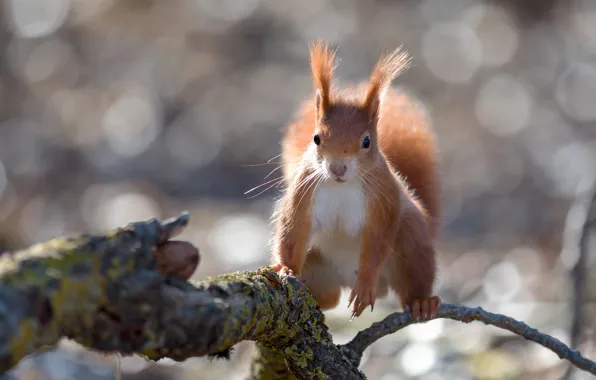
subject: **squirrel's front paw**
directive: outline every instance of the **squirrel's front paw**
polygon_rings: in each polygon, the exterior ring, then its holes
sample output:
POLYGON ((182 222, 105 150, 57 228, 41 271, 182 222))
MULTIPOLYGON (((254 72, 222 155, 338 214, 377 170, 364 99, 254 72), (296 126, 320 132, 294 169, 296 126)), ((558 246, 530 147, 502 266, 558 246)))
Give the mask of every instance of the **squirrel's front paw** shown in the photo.
POLYGON ((366 308, 370 305, 372 311, 373 311, 376 298, 376 285, 369 281, 358 280, 350 295, 348 299, 349 303, 348 308, 353 302, 352 313, 352 318, 359 317, 366 308))
POLYGON ((294 276, 294 274, 292 270, 288 267, 280 263, 276 263, 278 264, 271 265, 270 268, 274 271, 278 273, 278 275, 283 276, 294 276))
POLYGON ((435 317, 439 309, 441 304, 441 300, 437 295, 432 297, 423 299, 417 299, 408 304, 404 304, 404 310, 412 313, 412 318, 416 321, 422 321, 431 319, 435 317))

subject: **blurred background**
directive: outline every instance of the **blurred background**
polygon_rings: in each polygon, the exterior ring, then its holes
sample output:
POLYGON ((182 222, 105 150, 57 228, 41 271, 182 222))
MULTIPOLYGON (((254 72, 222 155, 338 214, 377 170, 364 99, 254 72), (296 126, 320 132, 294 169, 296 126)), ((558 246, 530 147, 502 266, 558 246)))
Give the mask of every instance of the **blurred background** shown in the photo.
MULTIPOLYGON (((440 147, 444 221, 441 241, 438 292, 446 300, 510 315, 570 343, 572 270, 578 258, 578 242, 596 174, 596 5, 593 0, 534 0, 530 1, 430 0, 0 0, 0 252, 19 248, 60 235, 101 230, 155 216, 165 218, 189 209, 192 222, 182 237, 201 247, 202 261, 193 279, 220 273, 256 268, 267 263, 268 219, 279 190, 274 188, 252 199, 243 193, 260 183, 276 165, 246 166, 265 162, 280 153, 281 128, 312 89, 308 61, 308 41, 321 37, 337 48, 340 61, 336 77, 341 84, 366 79, 381 53, 401 45, 413 55, 413 67, 400 77, 397 83, 425 104, 431 117, 440 147)), ((568 367, 550 351, 493 327, 439 320, 408 328, 384 338, 367 350, 361 368, 372 379, 557 379, 568 367)), ((92 353, 67 340, 55 350, 25 359, 6 379, 113 379, 116 356, 92 353)), ((135 356, 122 359, 123 379, 242 379, 248 369, 253 343, 238 344, 231 362, 192 359, 182 363, 165 360, 153 364, 135 356)), ((336 343, 345 343, 363 328, 395 310, 394 296, 378 302, 375 310, 350 323, 345 294, 339 307, 327 315, 336 343)), ((596 312, 596 254, 593 243, 588 252, 583 314, 588 317, 596 312)), ((580 348, 584 355, 596 360, 594 320, 586 317, 580 348)))

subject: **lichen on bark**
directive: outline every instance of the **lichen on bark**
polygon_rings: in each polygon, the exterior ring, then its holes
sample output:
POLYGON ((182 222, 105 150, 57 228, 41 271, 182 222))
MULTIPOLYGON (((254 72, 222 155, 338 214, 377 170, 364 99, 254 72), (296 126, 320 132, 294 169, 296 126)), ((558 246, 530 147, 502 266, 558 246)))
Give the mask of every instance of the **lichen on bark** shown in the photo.
POLYGON ((333 343, 316 302, 305 287, 294 277, 281 277, 266 267, 254 272, 237 272, 214 277, 193 284, 175 276, 168 276, 158 270, 169 266, 159 264, 155 253, 169 243, 169 239, 187 224, 188 215, 179 218, 163 222, 153 220, 131 224, 124 228, 97 235, 84 234, 69 238, 60 238, 0 257, 0 371, 6 371, 14 366, 24 357, 45 346, 55 345, 61 337, 68 337, 87 347, 106 352, 138 353, 154 360, 166 357, 180 361, 192 357, 219 353, 244 340, 257 341, 282 352, 287 366, 301 378, 363 378, 357 369, 352 368, 333 343))
POLYGON ((273 347, 268 347, 261 343, 257 342, 255 346, 255 352, 251 363, 249 380, 296 380, 295 376, 289 369, 287 365, 283 354, 273 347))

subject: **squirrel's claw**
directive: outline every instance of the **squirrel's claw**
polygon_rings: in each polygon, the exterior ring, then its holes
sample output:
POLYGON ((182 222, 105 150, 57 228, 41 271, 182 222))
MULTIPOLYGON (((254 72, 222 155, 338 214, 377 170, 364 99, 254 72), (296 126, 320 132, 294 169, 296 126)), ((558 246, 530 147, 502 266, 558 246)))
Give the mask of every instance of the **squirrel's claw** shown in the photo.
POLYGON ((277 272, 279 276, 294 276, 292 269, 280 263, 279 263, 269 266, 273 271, 277 272))
POLYGON ((354 303, 352 310, 352 319, 355 317, 359 317, 365 309, 369 306, 371 306, 371 311, 373 310, 376 297, 376 288, 368 284, 364 284, 359 280, 354 288, 353 288, 348 300, 349 301, 348 308, 354 303))
POLYGON ((438 296, 434 296, 429 298, 419 299, 414 300, 408 304, 404 304, 404 312, 409 312, 412 316, 413 321, 424 321, 432 319, 436 317, 441 304, 441 300, 438 296))

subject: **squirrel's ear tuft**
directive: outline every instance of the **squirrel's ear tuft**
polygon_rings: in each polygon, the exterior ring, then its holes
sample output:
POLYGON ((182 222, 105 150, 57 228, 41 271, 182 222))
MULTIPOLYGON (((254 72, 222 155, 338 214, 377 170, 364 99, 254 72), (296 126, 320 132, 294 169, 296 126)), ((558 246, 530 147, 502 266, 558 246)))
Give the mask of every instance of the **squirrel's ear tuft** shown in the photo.
POLYGON ((311 42, 309 50, 310 54, 310 62, 314 85, 316 90, 315 99, 316 109, 318 118, 322 117, 329 109, 330 105, 330 96, 331 84, 335 67, 335 51, 331 50, 327 44, 320 41, 315 42, 311 42))
POLYGON ((407 69, 410 63, 410 58, 407 52, 402 51, 401 47, 388 54, 383 56, 376 65, 373 70, 369 81, 369 85, 364 102, 364 107, 368 112, 371 120, 377 118, 382 100, 385 94, 391 85, 392 81, 404 71, 407 69))

